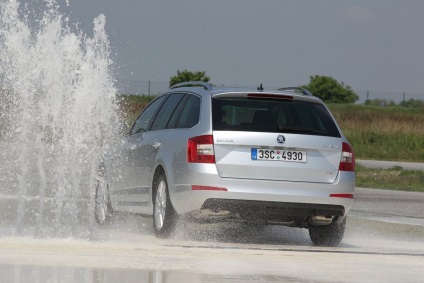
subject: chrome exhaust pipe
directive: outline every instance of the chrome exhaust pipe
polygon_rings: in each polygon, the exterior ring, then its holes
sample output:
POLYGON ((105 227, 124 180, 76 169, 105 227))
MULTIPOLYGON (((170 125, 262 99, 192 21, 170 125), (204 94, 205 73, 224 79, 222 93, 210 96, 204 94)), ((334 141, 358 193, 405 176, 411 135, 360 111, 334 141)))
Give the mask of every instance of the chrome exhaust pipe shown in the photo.
POLYGON ((319 216, 313 216, 309 218, 309 223, 313 225, 328 225, 332 223, 334 218, 333 216, 323 216, 317 215, 319 216))

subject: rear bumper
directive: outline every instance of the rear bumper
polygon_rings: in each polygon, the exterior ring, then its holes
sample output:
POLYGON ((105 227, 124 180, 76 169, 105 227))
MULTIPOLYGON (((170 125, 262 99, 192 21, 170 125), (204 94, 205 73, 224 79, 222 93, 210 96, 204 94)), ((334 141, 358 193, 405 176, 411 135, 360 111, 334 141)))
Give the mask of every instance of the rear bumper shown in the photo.
POLYGON ((230 200, 227 199, 207 199, 204 203, 201 209, 208 209, 214 211, 226 210, 232 212, 230 213, 239 214, 242 218, 246 218, 280 217, 284 215, 293 217, 303 215, 299 218, 303 219, 309 216, 315 216, 319 215, 326 216, 341 216, 345 215, 345 210, 343 206, 337 205, 298 203, 273 202, 261 201, 230 200))
POLYGON ((263 224, 275 224, 299 227, 307 227, 310 221, 316 217, 320 217, 326 221, 332 222, 335 217, 343 217, 345 214, 345 208, 340 205, 327 205, 317 204, 295 203, 274 202, 254 201, 219 199, 207 199, 200 210, 193 211, 188 214, 191 219, 200 222, 213 222, 218 221, 241 222, 263 224))
POLYGON ((225 206, 226 208, 237 207, 243 207, 243 211, 259 210, 263 207, 274 207, 280 216, 284 214, 290 216, 296 215, 305 216, 317 215, 336 216, 345 216, 351 208, 353 202, 353 198, 339 197, 329 197, 333 194, 339 195, 353 195, 355 186, 355 172, 339 172, 335 182, 330 184, 320 183, 290 182, 225 178, 221 178, 215 173, 212 166, 210 171, 196 172, 202 174, 188 174, 176 180, 179 184, 170 184, 170 193, 171 201, 175 209, 178 214, 183 214, 204 209, 212 211, 217 206, 225 206), (210 186, 227 189, 225 191, 203 190, 192 190, 192 185, 201 186, 210 186))

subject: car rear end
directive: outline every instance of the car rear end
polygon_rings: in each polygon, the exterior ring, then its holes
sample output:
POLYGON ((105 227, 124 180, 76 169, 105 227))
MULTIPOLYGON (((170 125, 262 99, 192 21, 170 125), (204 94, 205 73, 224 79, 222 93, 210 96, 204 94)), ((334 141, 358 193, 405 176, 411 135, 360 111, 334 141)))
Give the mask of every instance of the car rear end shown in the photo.
POLYGON ((187 169, 186 186, 182 185, 175 199, 174 205, 179 213, 190 212, 195 218, 202 219, 257 222, 305 227, 309 224, 325 225, 330 223, 335 219, 344 217, 352 205, 355 182, 355 163, 352 148, 341 132, 334 119, 322 101, 315 97, 287 91, 262 92, 236 91, 217 91, 211 93, 210 114, 212 131, 190 138, 187 143, 187 169))

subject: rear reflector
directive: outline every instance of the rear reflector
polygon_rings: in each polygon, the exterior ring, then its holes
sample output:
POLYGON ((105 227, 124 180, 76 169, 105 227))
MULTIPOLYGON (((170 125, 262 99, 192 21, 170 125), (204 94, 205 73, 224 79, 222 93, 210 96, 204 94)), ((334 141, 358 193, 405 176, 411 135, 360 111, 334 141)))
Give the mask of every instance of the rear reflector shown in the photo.
POLYGON ((330 194, 330 197, 337 198, 344 198, 353 199, 353 194, 330 194))
POLYGON ((187 150, 187 161, 190 163, 215 163, 214 149, 213 140, 213 135, 202 135, 204 136, 199 136, 188 139, 187 150))
POLYGON ((340 171, 355 171, 355 159, 354 154, 352 148, 348 143, 344 142, 342 144, 342 153, 339 168, 340 171))
POLYGON ((206 186, 196 185, 192 185, 192 190, 199 190, 216 191, 229 191, 225 188, 220 187, 206 186))

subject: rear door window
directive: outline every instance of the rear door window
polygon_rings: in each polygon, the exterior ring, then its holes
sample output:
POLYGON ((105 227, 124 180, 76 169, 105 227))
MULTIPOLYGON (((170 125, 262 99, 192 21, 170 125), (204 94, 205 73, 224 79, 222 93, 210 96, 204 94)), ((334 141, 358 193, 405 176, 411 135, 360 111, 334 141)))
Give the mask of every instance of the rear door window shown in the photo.
POLYGON ((167 125, 167 129, 171 129, 176 127, 179 118, 182 110, 184 107, 187 100, 190 95, 186 94, 185 95, 179 103, 173 112, 167 125))
POLYGON ((172 116, 180 102, 184 96, 186 94, 182 93, 172 93, 174 94, 170 94, 168 98, 163 105, 156 116, 152 124, 151 130, 154 130, 165 129, 167 126, 171 116, 172 116))
POLYGON ((318 103, 292 100, 248 99, 250 98, 220 98, 218 99, 213 99, 212 111, 213 119, 213 129, 216 131, 239 131, 262 132, 291 133, 296 133, 310 135, 318 135, 336 137, 340 137, 340 134, 331 116, 323 105, 318 103))
POLYGON ((179 118, 177 127, 180 128, 190 128, 194 126, 199 123, 200 111, 200 97, 194 95, 190 95, 183 109, 179 118))

